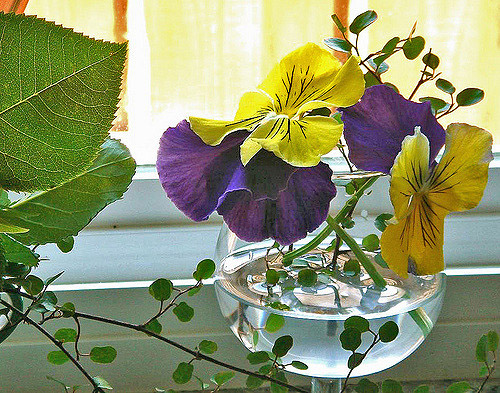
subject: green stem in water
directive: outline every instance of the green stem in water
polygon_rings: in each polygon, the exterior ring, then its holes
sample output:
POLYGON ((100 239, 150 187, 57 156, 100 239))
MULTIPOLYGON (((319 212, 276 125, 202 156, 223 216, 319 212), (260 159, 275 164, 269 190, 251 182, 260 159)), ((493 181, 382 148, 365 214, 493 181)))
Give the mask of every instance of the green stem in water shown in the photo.
MULTIPOLYGON (((286 266, 290 264, 294 259, 303 255, 317 247, 335 230, 329 225, 317 235, 309 242, 303 246, 291 252, 286 253, 283 258, 283 264, 286 266)), ((369 178, 345 204, 333 219, 337 222, 342 222, 351 210, 358 202, 364 193, 365 190, 372 186, 379 176, 369 178)))
POLYGON ((355 255, 365 270, 373 280, 375 285, 380 288, 384 288, 387 284, 385 280, 376 269, 370 260, 357 243, 355 239, 350 236, 339 224, 335 219, 330 216, 326 218, 328 225, 332 228, 349 247, 355 255))

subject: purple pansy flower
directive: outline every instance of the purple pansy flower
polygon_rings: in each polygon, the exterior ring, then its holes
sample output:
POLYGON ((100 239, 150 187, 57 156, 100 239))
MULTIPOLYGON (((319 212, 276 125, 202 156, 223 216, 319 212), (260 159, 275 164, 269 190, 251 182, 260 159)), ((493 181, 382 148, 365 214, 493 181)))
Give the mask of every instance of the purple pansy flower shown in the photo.
POLYGON ((179 209, 190 218, 196 221, 206 220, 212 212, 216 211, 222 215, 229 228, 240 238, 247 241, 260 241, 270 237, 283 245, 290 244, 304 237, 323 223, 327 216, 331 199, 336 195, 336 189, 331 180, 332 171, 326 164, 320 163, 313 167, 295 167, 276 157, 273 153, 263 149, 257 153, 246 166, 242 165, 240 157, 240 147, 250 133, 246 130, 239 130, 228 135, 216 146, 207 145, 192 130, 189 123, 184 119, 175 127, 167 129, 161 138, 157 162, 157 168, 161 183, 168 196, 179 209))
POLYGON ((377 85, 367 89, 359 102, 350 107, 337 109, 341 112, 344 125, 344 136, 349 149, 349 159, 361 170, 378 171, 389 174, 397 155, 401 150, 401 146, 405 137, 413 134, 416 126, 420 126, 422 133, 428 138, 430 145, 430 164, 434 161, 445 140, 445 132, 432 113, 430 102, 418 103, 407 100, 387 85, 377 85))

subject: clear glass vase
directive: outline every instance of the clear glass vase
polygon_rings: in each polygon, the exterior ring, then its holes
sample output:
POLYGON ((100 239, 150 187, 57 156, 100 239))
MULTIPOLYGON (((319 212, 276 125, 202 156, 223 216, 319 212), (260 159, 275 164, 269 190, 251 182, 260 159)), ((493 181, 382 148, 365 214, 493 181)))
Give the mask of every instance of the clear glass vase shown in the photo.
MULTIPOLYGON (((349 373, 348 358, 353 353, 342 348, 339 336, 344 329, 344 322, 349 316, 358 315, 369 320, 371 329, 376 332, 386 321, 394 321, 399 326, 399 334, 393 342, 376 344, 361 364, 352 371, 351 376, 361 376, 378 372, 393 366, 409 356, 424 341, 427 331, 421 327, 421 322, 425 321, 429 330, 436 321, 442 305, 445 286, 445 274, 430 276, 410 276, 404 280, 391 271, 374 264, 388 284, 383 291, 373 285, 373 281, 362 268, 359 274, 353 276, 343 271, 343 265, 350 257, 349 251, 341 250, 335 269, 331 265, 332 251, 325 251, 334 238, 327 238, 318 247, 302 257, 295 259, 291 266, 284 267, 281 261, 279 250, 273 247, 274 242, 270 240, 257 243, 248 243, 241 240, 224 225, 220 232, 216 251, 217 267, 215 286, 220 308, 232 331, 250 351, 270 351, 276 339, 283 335, 292 335, 294 342, 293 347, 282 360, 285 365, 295 360, 308 364, 308 370, 300 370, 287 365, 287 371, 324 379, 336 379, 345 377, 349 373), (318 280, 313 286, 303 287, 297 283, 297 273, 306 266, 318 271, 318 280), (284 316, 284 326, 278 331, 272 334, 264 328, 271 313, 284 316), (273 286, 266 284, 265 274, 267 266, 279 271, 280 282, 273 286), (419 315, 420 325, 414 321, 415 313, 419 315)), ((373 341, 363 334, 363 342, 357 352, 363 353, 373 341)), ((294 244, 297 248, 311 240, 312 236, 294 244)))

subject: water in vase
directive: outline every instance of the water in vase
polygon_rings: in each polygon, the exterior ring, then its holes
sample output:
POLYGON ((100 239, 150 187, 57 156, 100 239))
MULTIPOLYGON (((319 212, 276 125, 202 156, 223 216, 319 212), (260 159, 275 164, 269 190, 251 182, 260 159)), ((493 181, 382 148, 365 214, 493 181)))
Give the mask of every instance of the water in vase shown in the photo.
MULTIPOLYGON (((441 308, 444 292, 444 275, 417 277, 411 276, 405 281, 387 269, 382 269, 388 285, 383 291, 376 290, 368 275, 362 272, 357 277, 349 277, 336 273, 334 279, 320 275, 317 283, 312 287, 301 287, 296 284, 293 268, 287 268, 288 282, 270 287, 266 283, 263 275, 269 262, 268 243, 247 246, 230 253, 220 263, 215 285, 220 307, 233 332, 250 351, 270 351, 276 339, 283 335, 291 335, 295 341, 293 347, 282 360, 285 365, 295 360, 308 364, 308 370, 299 370, 290 367, 288 371, 316 377, 335 378, 345 377, 349 371, 347 361, 352 352, 342 348, 339 338, 345 320, 352 315, 360 315, 369 320, 371 330, 375 331, 388 320, 398 323, 400 332, 397 338, 389 343, 379 343, 370 352, 360 366, 354 369, 352 376, 360 376, 375 373, 397 364, 408 356, 421 344, 425 337, 408 312, 419 308, 423 309, 432 323, 436 321, 441 308), (270 313, 283 315, 286 324, 278 331, 270 334, 264 328, 270 313), (270 308, 269 304, 278 305, 278 309, 270 308)), ((307 263, 311 266, 318 266, 325 253, 313 253, 302 258, 297 263, 307 263)), ((364 352, 372 342, 372 334, 363 332, 363 342, 357 352, 364 352)))

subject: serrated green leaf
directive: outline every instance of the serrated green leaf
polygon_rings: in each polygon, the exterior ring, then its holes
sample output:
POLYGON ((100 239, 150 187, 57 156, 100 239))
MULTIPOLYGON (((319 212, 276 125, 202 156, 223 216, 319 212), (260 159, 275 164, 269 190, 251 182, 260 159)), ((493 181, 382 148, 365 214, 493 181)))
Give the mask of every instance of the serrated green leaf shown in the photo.
POLYGON ((0 216, 19 226, 28 228, 30 232, 12 235, 15 239, 25 244, 44 244, 58 241, 69 236, 75 236, 81 229, 85 227, 96 214, 106 206, 120 198, 127 189, 135 171, 135 163, 128 149, 116 140, 108 139, 103 144, 98 156, 87 170, 72 180, 52 189, 45 191, 13 204, 10 208, 0 211, 0 216))
POLYGON ((476 346, 476 360, 479 362, 485 362, 487 361, 488 339, 487 335, 482 335, 478 342, 476 346))
POLYGON ((317 281, 317 274, 314 270, 307 268, 301 270, 298 274, 298 276, 297 280, 299 284, 300 285, 306 287, 310 287, 315 285, 317 281))
POLYGON ((391 379, 387 379, 382 382, 381 389, 382 393, 403 393, 403 389, 400 383, 397 381, 391 379))
POLYGON ((328 38, 324 40, 325 45, 329 47, 329 48, 333 50, 338 51, 345 53, 351 53, 352 45, 347 41, 343 39, 339 38, 328 38))
POLYGON ((437 88, 446 93, 451 94, 455 93, 456 90, 452 83, 444 79, 440 78, 438 79, 437 79, 435 83, 437 88))
POLYGON ((246 387, 250 389, 256 389, 260 387, 264 382, 265 381, 253 375, 249 375, 246 380, 246 387))
POLYGON ((265 351, 258 351, 256 352, 252 352, 247 355, 247 360, 248 360, 250 364, 259 364, 267 362, 270 359, 268 353, 265 351))
POLYGON ((113 390, 113 389, 109 383, 103 378, 99 376, 97 376, 92 378, 99 388, 109 390, 113 390))
POLYGON ((74 239, 71 235, 60 240, 56 243, 57 247, 64 253, 68 253, 69 252, 73 249, 74 245, 74 239))
POLYGON ((202 340, 198 345, 198 350, 199 348, 200 352, 207 354, 212 354, 216 352, 218 348, 217 343, 214 342, 209 340, 202 340))
POLYGON ((416 58, 421 53, 424 48, 425 44, 425 42, 424 38, 420 36, 416 36, 406 40, 402 47, 403 49, 404 54, 407 59, 412 60, 416 58))
POLYGON ((90 358, 93 362, 103 364, 108 364, 113 362, 117 356, 117 352, 115 348, 111 346, 96 347, 97 346, 91 349, 90 358))
POLYGON ((164 278, 160 278, 155 280, 148 288, 150 295, 155 299, 159 301, 164 301, 170 298, 173 290, 173 283, 169 280, 164 278))
POLYGON ((178 365, 172 376, 173 380, 178 384, 184 384, 190 381, 193 373, 194 367, 193 365, 185 362, 182 362, 178 364, 178 365))
POLYGON ((1 151, 0 184, 3 188, 20 191, 44 190, 63 183, 85 170, 95 157, 111 126, 118 103, 124 63, 127 49, 126 44, 116 44, 88 38, 71 30, 34 17, 1 13, 0 18, 0 29, 2 33, 2 50, 0 54, 0 79, 2 83, 2 93, 0 97, 0 131, 4 137, 1 151))
POLYGON ((145 328, 153 333, 160 334, 162 331, 162 326, 160 322, 155 318, 156 319, 153 319, 148 323, 144 326, 145 328))
POLYGON ((60 351, 50 351, 47 356, 47 360, 51 363, 55 365, 61 365, 69 361, 69 359, 64 352, 60 351))
POLYGON ((396 47, 400 40, 400 38, 398 37, 394 37, 388 41, 384 46, 381 51, 386 54, 392 54, 392 53, 396 47))
POLYGON ((181 322, 187 322, 191 320, 193 318, 194 314, 194 309, 191 307, 185 302, 180 302, 173 310, 173 312, 181 322))
POLYGON ((369 235, 368 235, 362 239, 362 246, 368 251, 374 251, 378 249, 380 245, 379 237, 375 234, 371 234, 369 235))
POLYGON ((340 31, 345 33, 347 30, 347 29, 342 23, 339 17, 335 14, 334 14, 330 16, 337 27, 340 31))
POLYGON ((57 330, 54 336, 55 339, 62 342, 75 342, 77 337, 77 332, 75 329, 67 328, 62 328, 58 330, 57 330))
POLYGON ((0 241, 3 247, 6 260, 11 263, 16 263, 23 264, 29 267, 37 267, 39 263, 39 255, 31 251, 28 247, 14 239, 10 236, 6 234, 0 234, 0 241))
POLYGON ((497 332, 495 331, 490 331, 487 333, 487 337, 488 347, 487 346, 488 351, 490 351, 495 352, 498 348, 499 340, 499 336, 497 332))
POLYGON ((193 276, 196 280, 201 281, 199 280, 207 279, 211 277, 215 270, 216 266, 213 260, 209 259, 204 259, 198 263, 196 270, 193 274, 193 276))
POLYGON ((286 355, 293 345, 293 339, 290 335, 287 335, 277 338, 272 348, 272 352, 278 357, 282 357, 286 355))
POLYGON ((265 328, 266 331, 270 333, 274 333, 281 329, 284 325, 285 321, 283 316, 282 315, 274 314, 270 314, 266 321, 265 328))
POLYGON ((380 327, 378 332, 380 340, 385 343, 393 341, 398 335, 399 333, 399 328, 397 324, 393 321, 389 321, 385 323, 380 327))
POLYGON ((423 63, 427 65, 429 67, 434 70, 438 67, 440 62, 439 57, 432 53, 428 53, 424 55, 422 59, 423 63))
POLYGON ((368 331, 370 326, 369 321, 366 319, 360 316, 352 316, 350 317, 344 321, 344 329, 353 328, 357 330, 362 333, 368 331))
POLYGON ((211 381, 219 386, 220 386, 226 383, 236 376, 234 371, 223 371, 218 373, 217 373, 210 378, 211 381))
POLYGON ((304 363, 299 361, 292 361, 291 364, 291 366, 297 369, 302 370, 307 370, 308 368, 307 364, 304 363))
POLYGON ((363 30, 376 21, 377 17, 377 13, 376 12, 372 10, 368 10, 357 16, 353 21, 349 27, 349 30, 354 34, 358 34, 363 30))
POLYGON ((361 393, 378 393, 379 390, 378 385, 366 378, 362 378, 357 384, 354 389, 356 392, 361 393))
POLYGON ((480 89, 474 88, 467 88, 458 93, 456 97, 456 101, 457 105, 462 106, 468 106, 473 105, 481 101, 484 97, 484 91, 480 89))
POLYGON ((451 385, 446 389, 446 393, 467 393, 471 391, 472 391, 472 389, 469 383, 465 381, 459 381, 461 382, 456 382, 451 385))

